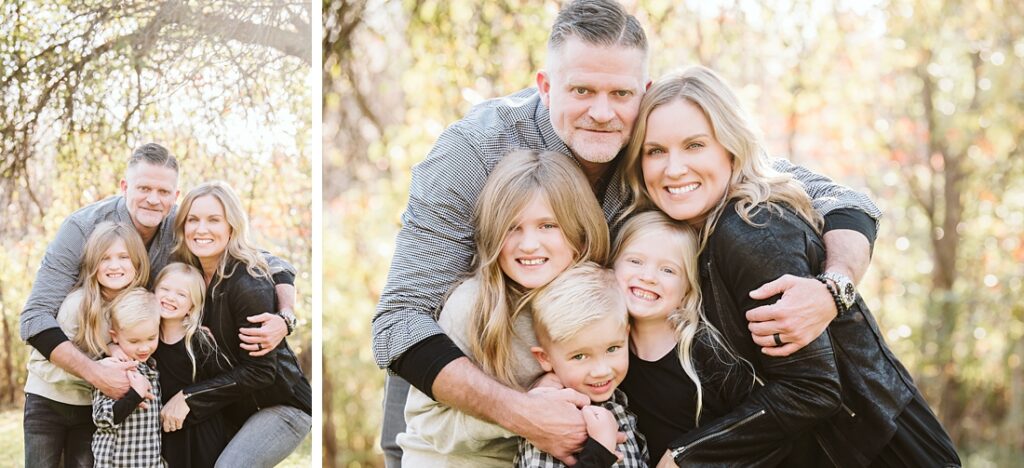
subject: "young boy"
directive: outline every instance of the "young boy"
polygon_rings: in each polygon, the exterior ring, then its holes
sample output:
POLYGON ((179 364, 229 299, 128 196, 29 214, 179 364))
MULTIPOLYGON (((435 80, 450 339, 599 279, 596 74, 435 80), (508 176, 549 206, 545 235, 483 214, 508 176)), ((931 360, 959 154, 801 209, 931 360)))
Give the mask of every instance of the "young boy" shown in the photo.
MULTIPOLYGON (((588 396, 593 404, 582 409, 589 437, 582 451, 578 454, 576 467, 646 467, 648 459, 645 442, 636 428, 636 418, 626 411, 626 397, 617 387, 626 374, 628 366, 628 314, 625 301, 612 271, 602 268, 591 262, 585 262, 564 272, 537 294, 532 307, 534 329, 540 346, 531 348, 535 357, 545 371, 554 374, 564 387, 571 388, 588 396), (617 432, 626 433, 626 442, 616 445, 617 432)), ((540 451, 527 441, 522 440, 516 459, 516 467, 560 467, 564 465, 551 455, 540 451)))
POLYGON ((129 358, 138 361, 138 372, 129 372, 130 389, 125 397, 115 401, 95 389, 93 400, 93 419, 97 429, 93 437, 92 446, 96 468, 117 467, 164 467, 165 463, 161 457, 160 391, 157 371, 150 359, 157 347, 160 327, 160 308, 155 296, 141 287, 123 293, 110 305, 111 323, 110 337, 129 358), (148 402, 146 409, 138 406, 144 401, 148 402))

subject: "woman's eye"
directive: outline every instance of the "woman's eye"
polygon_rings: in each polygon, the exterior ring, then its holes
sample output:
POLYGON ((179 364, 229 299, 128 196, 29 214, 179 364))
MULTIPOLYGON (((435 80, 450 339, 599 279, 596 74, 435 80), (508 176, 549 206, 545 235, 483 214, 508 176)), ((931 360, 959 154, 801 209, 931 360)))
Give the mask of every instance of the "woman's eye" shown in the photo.
POLYGON ((688 145, 687 144, 687 149, 696 149, 703 148, 705 144, 698 142, 694 142, 688 145))
POLYGON ((646 153, 648 155, 657 155, 665 153, 663 152, 665 151, 661 148, 649 148, 646 153))

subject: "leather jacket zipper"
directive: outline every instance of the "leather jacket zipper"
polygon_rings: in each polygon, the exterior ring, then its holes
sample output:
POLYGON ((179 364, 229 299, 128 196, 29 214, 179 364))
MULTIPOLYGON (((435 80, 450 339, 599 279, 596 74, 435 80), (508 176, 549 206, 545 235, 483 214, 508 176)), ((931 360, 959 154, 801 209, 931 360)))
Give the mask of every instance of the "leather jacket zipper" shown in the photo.
POLYGON ((678 456, 682 457, 688 449, 689 450, 703 442, 716 437, 727 434, 755 419, 766 414, 766 410, 762 409, 734 423, 723 429, 701 437, 697 439, 688 445, 680 447, 678 450, 678 456))
POLYGON ((230 382, 223 385, 213 387, 201 390, 185 395, 184 397, 186 400, 192 396, 201 394, 216 390, 218 390, 235 386, 238 383, 234 382, 230 382))

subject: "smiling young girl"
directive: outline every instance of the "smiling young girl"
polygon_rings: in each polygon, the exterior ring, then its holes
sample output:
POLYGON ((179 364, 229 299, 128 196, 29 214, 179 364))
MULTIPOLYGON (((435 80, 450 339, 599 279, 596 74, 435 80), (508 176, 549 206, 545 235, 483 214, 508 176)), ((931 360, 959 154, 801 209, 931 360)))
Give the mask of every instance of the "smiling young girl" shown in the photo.
MULTIPOLYGON (((141 239, 133 226, 104 221, 97 225, 86 242, 77 286, 62 303, 57 318, 62 330, 80 350, 93 359, 98 359, 108 352, 108 325, 103 309, 123 291, 130 288, 142 286, 149 277, 149 261, 141 239)), ((26 457, 26 465, 33 466, 56 467, 62 457, 70 463, 91 466, 93 461, 90 443, 95 428, 91 415, 92 388, 84 379, 63 370, 33 348, 30 357, 25 388, 26 397, 24 425, 26 457)))
MULTIPOLYGON (((196 267, 184 263, 174 262, 165 267, 156 278, 154 291, 160 306, 160 344, 154 356, 160 368, 159 378, 164 404, 173 396, 187 386, 214 376, 223 371, 222 364, 218 359, 216 344, 209 335, 201 330, 206 285, 201 273, 196 267)), ((223 418, 219 410, 207 414, 197 411, 189 414, 183 427, 172 427, 170 421, 165 421, 162 442, 163 456, 169 468, 196 468, 213 466, 228 440, 223 418)))
MULTIPOLYGON (((519 151, 507 155, 495 166, 478 198, 474 214, 476 257, 472 277, 454 289, 441 311, 438 323, 464 352, 487 373, 509 387, 525 390, 544 373, 530 351, 537 343, 527 305, 537 289, 545 285, 572 265, 588 260, 603 263, 607 257, 608 230, 598 204, 582 172, 572 159, 562 154, 549 152, 519 151)), ((403 466, 509 466, 515 456, 518 441, 516 435, 495 424, 483 421, 439 403, 414 388, 410 390, 406 410, 407 430, 397 438, 403 449, 403 466)))

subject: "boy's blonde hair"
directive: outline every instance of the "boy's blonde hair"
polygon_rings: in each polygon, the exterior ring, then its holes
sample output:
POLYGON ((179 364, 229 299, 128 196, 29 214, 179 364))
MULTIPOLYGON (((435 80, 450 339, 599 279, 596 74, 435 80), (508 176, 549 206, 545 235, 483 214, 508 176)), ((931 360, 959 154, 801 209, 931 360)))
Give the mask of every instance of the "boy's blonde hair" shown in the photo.
POLYGON ((474 275, 479 281, 479 291, 474 306, 475 313, 468 324, 470 353, 485 372, 507 385, 517 388, 522 387, 515 379, 510 363, 515 319, 532 295, 507 277, 501 269, 499 259, 506 237, 525 206, 536 196, 543 196, 550 206, 562 233, 573 250, 573 263, 590 260, 602 263, 606 260, 609 248, 609 234, 603 213, 583 172, 572 158, 561 153, 524 150, 509 153, 494 167, 477 199, 473 220, 476 249, 474 275))
POLYGON ((588 326, 606 318, 613 318, 625 329, 628 323, 628 315, 626 301, 617 283, 613 271, 602 267, 592 262, 585 262, 567 270, 538 292, 532 302, 533 322, 535 331, 542 346, 548 343, 559 343, 571 339, 588 326))
POLYGON ((99 267, 107 250, 118 240, 123 241, 135 271, 135 279, 121 292, 138 287, 143 287, 149 279, 149 258, 142 239, 133 225, 105 221, 96 225, 86 242, 82 257, 77 285, 83 292, 82 302, 77 312, 80 318, 80 326, 71 340, 78 348, 94 357, 106 355, 109 336, 105 327, 108 302, 103 295, 103 288, 99 282, 98 275, 99 267))
POLYGON ((160 307, 155 295, 144 288, 132 288, 118 296, 109 306, 111 329, 122 330, 149 321, 160 322, 160 307))

